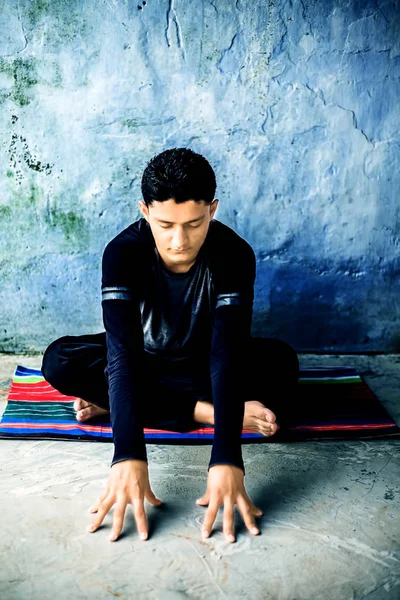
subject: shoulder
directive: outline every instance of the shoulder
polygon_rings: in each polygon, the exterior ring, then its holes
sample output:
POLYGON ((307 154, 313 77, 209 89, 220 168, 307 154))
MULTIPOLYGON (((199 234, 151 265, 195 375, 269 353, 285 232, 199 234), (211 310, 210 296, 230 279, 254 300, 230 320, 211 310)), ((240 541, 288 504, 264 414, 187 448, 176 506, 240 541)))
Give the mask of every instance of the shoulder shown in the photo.
POLYGON ((120 232, 105 245, 102 257, 103 265, 108 265, 114 263, 127 263, 132 264, 132 260, 140 256, 141 260, 151 255, 153 247, 152 242, 152 237, 150 233, 150 229, 146 220, 142 218, 131 224, 120 232))
POLYGON ((154 249, 154 240, 146 220, 143 218, 131 224, 126 228, 120 232, 110 241, 106 245, 102 255, 101 271, 102 273, 102 287, 106 288, 118 286, 137 287, 145 282, 148 273, 155 258, 154 249))
POLYGON ((210 263, 217 267, 221 266, 224 268, 235 268, 241 266, 255 269, 256 260, 255 253, 250 243, 231 228, 225 224, 215 219, 210 222, 209 229, 209 253, 210 263))

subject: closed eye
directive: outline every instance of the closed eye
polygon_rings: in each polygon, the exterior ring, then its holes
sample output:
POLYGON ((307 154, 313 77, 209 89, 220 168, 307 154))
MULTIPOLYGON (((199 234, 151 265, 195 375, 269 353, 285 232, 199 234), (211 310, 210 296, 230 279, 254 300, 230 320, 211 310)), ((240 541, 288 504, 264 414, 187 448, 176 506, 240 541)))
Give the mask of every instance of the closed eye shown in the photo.
MULTIPOLYGON (((189 225, 190 228, 197 228, 201 226, 202 225, 189 225)), ((165 225, 167 226, 160 225, 160 227, 165 229, 170 228, 170 225, 165 225)))

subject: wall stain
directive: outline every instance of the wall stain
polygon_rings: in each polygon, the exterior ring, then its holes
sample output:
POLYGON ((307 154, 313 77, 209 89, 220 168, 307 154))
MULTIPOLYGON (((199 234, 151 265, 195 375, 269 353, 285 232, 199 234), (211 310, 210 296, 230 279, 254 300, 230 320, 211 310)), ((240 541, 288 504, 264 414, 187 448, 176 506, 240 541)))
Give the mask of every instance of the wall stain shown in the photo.
POLYGON ((129 129, 135 129, 143 125, 143 119, 131 118, 127 119, 122 119, 121 124, 125 126, 129 129))
POLYGON ((388 491, 385 492, 384 499, 387 500, 393 500, 394 498, 394 493, 392 489, 388 488, 388 491))
POLYGON ((29 21, 33 27, 37 27, 42 20, 48 20, 51 26, 47 28, 44 40, 44 44, 58 43, 62 45, 90 32, 88 29, 87 21, 82 11, 84 4, 77 0, 68 0, 68 2, 61 0, 56 1, 44 0, 31 0, 29 3, 29 9, 26 14, 29 21), (68 11, 68 18, 66 18, 66 11, 68 11))
MULTIPOLYGON (((13 132, 8 150, 9 154, 9 160, 11 165, 16 171, 16 178, 19 184, 21 184, 23 178, 23 174, 17 163, 25 162, 29 169, 39 172, 43 172, 47 175, 51 175, 54 164, 47 163, 43 163, 33 156, 29 149, 25 137, 13 132)), ((12 171, 9 170, 7 173, 8 178, 12 176, 12 171)))
POLYGON ((1 94, 0 99, 0 103, 4 102, 7 99, 11 99, 20 106, 24 106, 30 103, 30 89, 38 83, 36 71, 36 59, 32 57, 24 58, 18 57, 12 60, 7 60, 0 57, 0 72, 1 72, 13 78, 14 84, 11 91, 1 94))
MULTIPOLYGON (((40 213, 43 208, 43 192, 40 188, 36 187, 34 181, 26 182, 23 188, 17 188, 13 187, 10 191, 9 205, 3 207, 3 211, 0 210, 5 216, 9 216, 14 219, 19 218, 18 225, 18 229, 21 234, 27 233, 35 230, 40 219, 40 213), (20 215, 24 215, 21 220, 20 215)), ((14 241, 13 235, 7 241, 14 241)))
POLYGON ((6 217, 10 217, 12 213, 11 208, 8 206, 0 206, 0 218, 6 217))
POLYGON ((55 207, 49 207, 49 214, 45 214, 45 222, 50 226, 54 228, 60 228, 62 231, 67 241, 78 241, 81 245, 86 245, 88 241, 88 233, 86 229, 84 217, 78 215, 72 211, 64 212, 55 207))

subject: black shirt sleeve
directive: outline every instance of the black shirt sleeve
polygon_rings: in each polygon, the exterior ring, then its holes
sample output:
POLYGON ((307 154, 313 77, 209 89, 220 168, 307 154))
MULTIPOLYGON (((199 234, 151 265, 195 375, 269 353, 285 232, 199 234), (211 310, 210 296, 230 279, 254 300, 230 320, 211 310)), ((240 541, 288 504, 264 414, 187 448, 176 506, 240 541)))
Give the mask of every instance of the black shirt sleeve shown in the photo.
POLYGON ((136 459, 148 462, 140 407, 143 396, 144 366, 144 344, 140 310, 137 289, 134 289, 132 273, 134 268, 137 275, 137 262, 126 249, 124 245, 113 240, 105 248, 102 259, 102 309, 104 326, 106 331, 107 359, 108 363, 105 372, 108 378, 110 409, 110 418, 113 432, 114 454, 111 465, 127 459, 136 459))
POLYGON ((216 258, 214 272, 214 284, 216 292, 216 303, 214 311, 210 360, 210 370, 214 411, 214 437, 209 467, 219 464, 228 464, 237 466, 245 472, 241 449, 241 440, 243 425, 245 394, 244 382, 245 378, 243 360, 250 340, 254 295, 254 285, 256 274, 256 258, 252 247, 240 237, 241 242, 226 246, 223 252, 216 258))

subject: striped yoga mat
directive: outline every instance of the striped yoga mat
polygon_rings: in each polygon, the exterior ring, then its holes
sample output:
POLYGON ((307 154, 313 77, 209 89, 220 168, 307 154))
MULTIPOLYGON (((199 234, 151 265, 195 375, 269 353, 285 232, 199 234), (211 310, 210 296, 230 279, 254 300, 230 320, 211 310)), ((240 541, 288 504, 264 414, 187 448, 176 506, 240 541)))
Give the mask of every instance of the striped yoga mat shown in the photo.
MULTIPOLYGON (((291 415, 287 419, 287 424, 270 438, 243 428, 242 443, 342 439, 400 439, 400 429, 356 370, 351 367, 316 367, 302 369, 291 415)), ((6 408, 0 422, 0 438, 47 439, 112 442, 112 431, 110 421, 102 416, 83 422, 77 422, 73 404, 75 397, 63 395, 52 387, 44 378, 40 370, 17 365, 8 395, 6 408)), ((160 429, 144 429, 145 438, 149 443, 180 444, 212 443, 214 427, 206 425, 192 431, 182 433, 160 429)))

